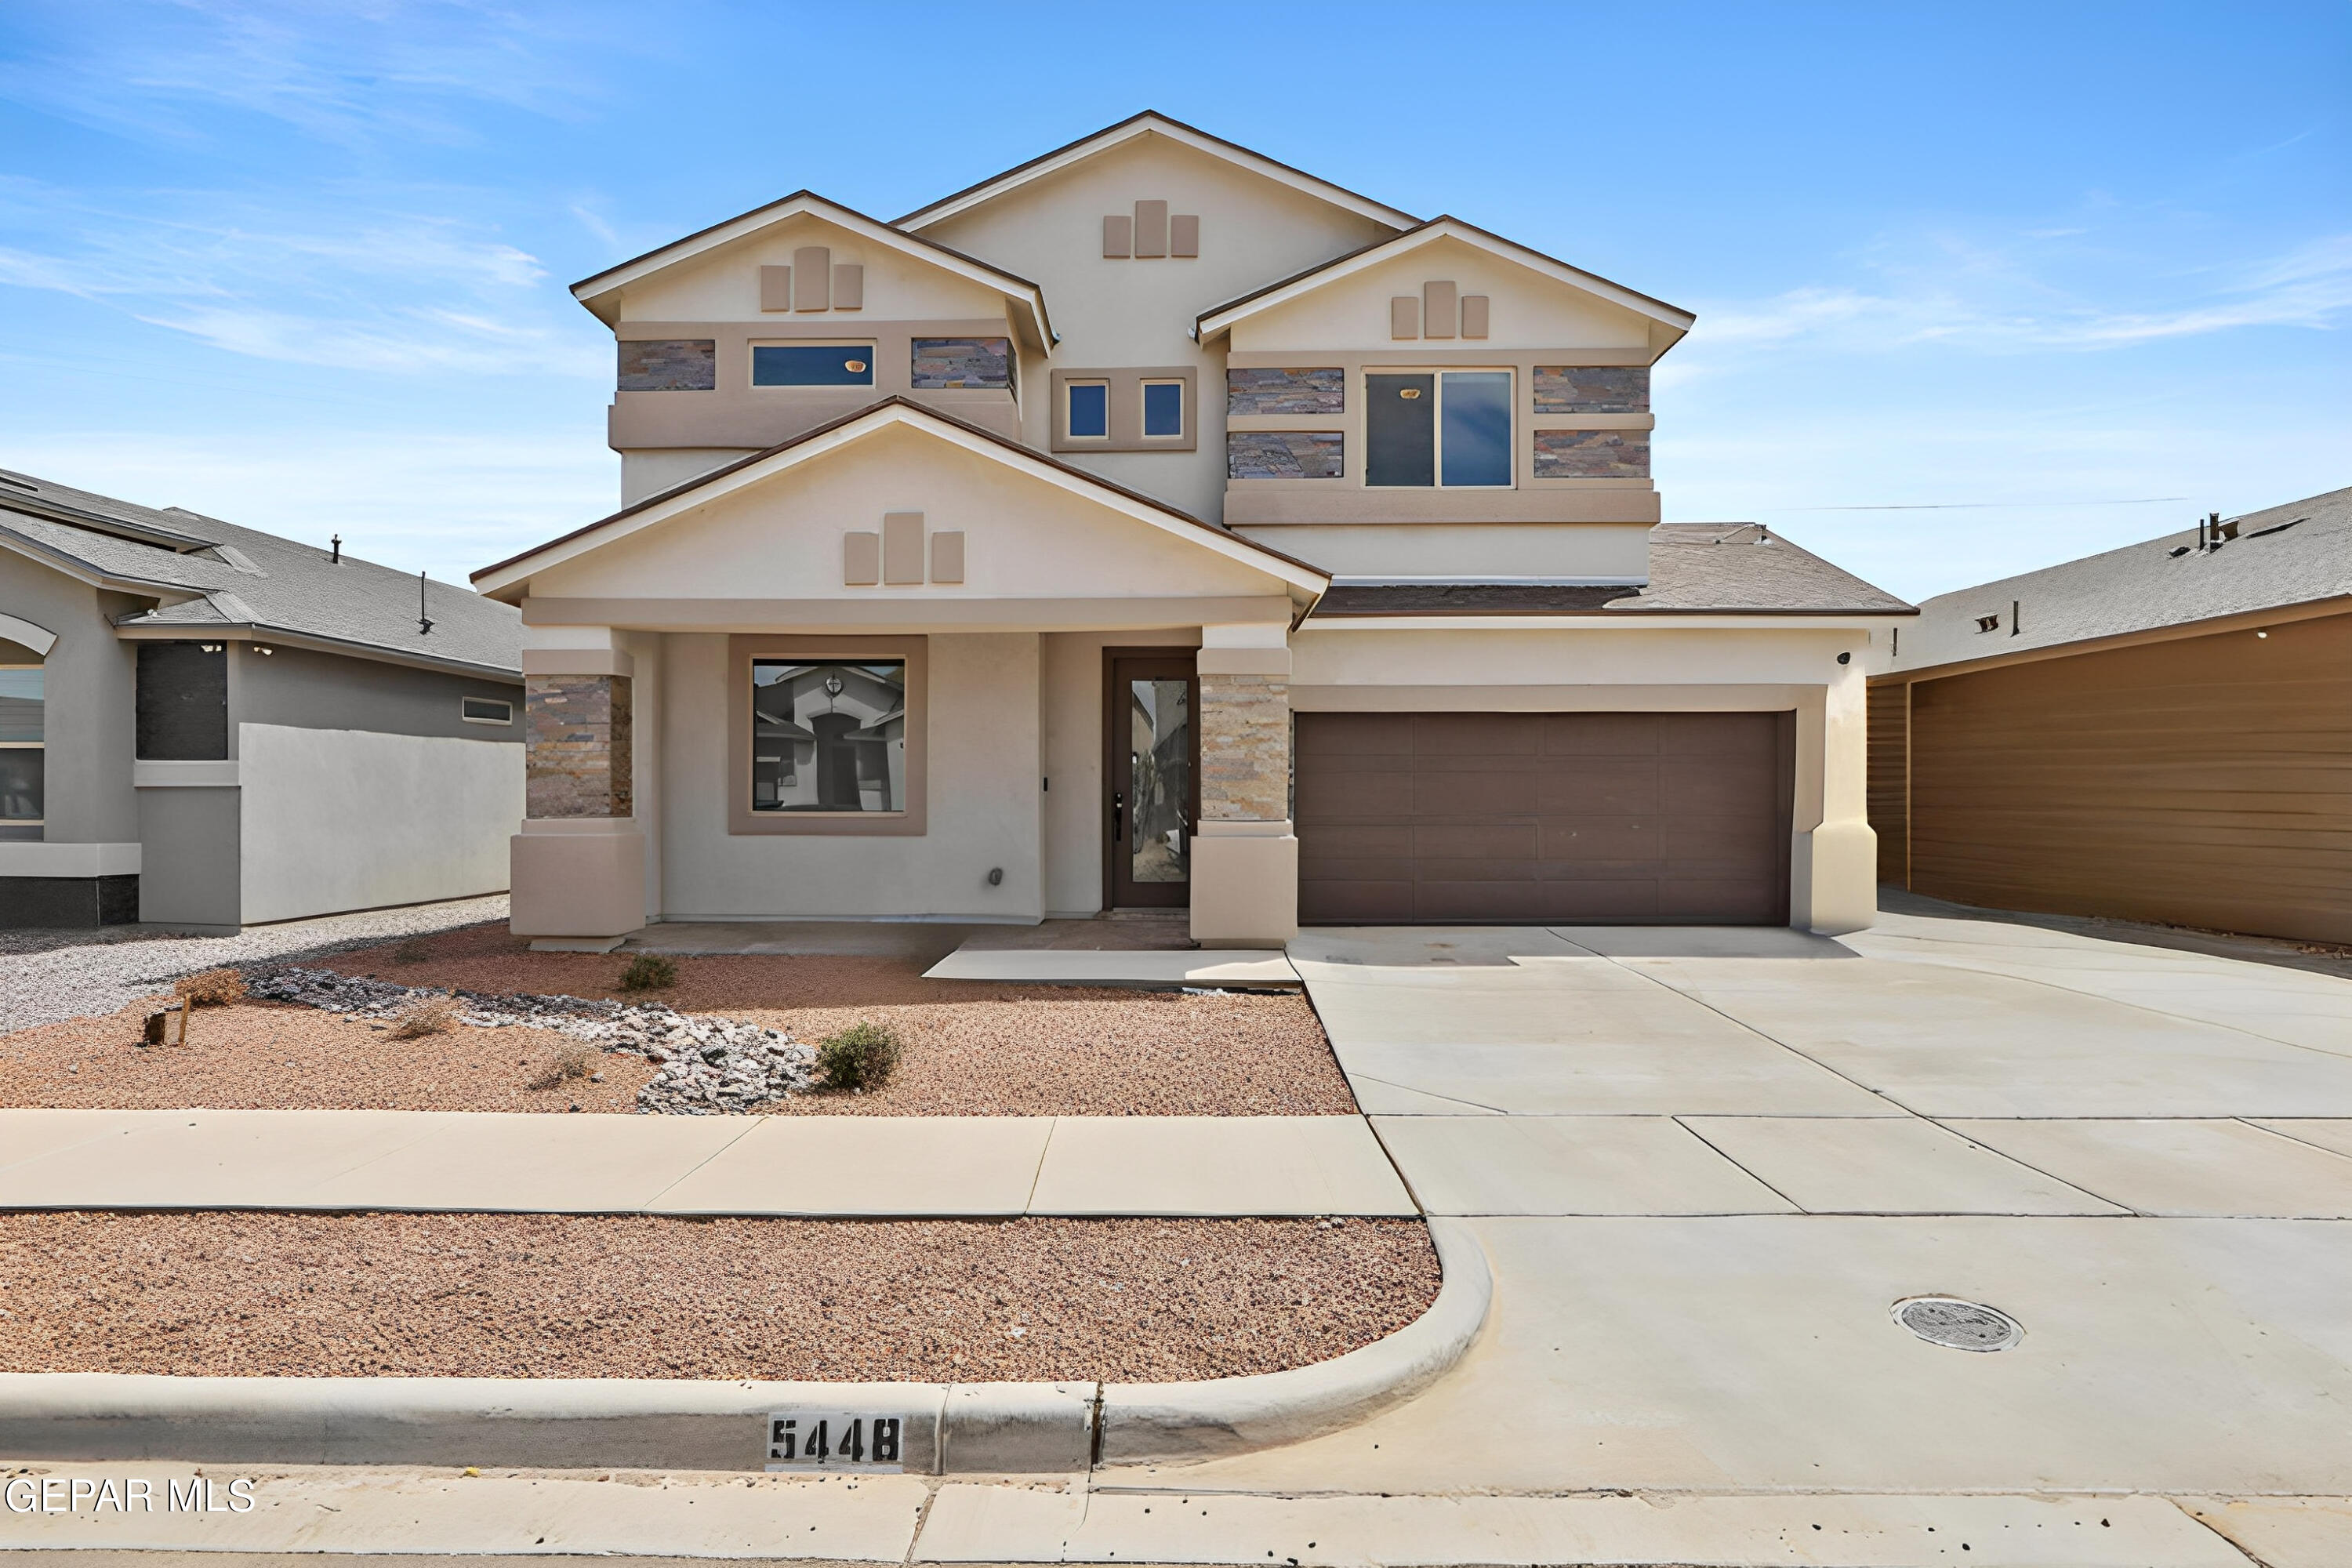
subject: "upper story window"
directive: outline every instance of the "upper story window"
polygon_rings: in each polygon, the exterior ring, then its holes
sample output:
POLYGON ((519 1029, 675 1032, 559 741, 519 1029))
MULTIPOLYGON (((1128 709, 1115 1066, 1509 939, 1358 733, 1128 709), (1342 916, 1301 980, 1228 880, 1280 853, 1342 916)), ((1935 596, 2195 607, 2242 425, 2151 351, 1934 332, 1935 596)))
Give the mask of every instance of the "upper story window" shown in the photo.
POLYGON ((40 665, 0 665, 0 839, 38 839, 42 837, 45 805, 45 670, 40 665))
POLYGON ((1147 438, 1180 438, 1184 433, 1183 409, 1185 387, 1181 382, 1172 380, 1156 381, 1147 380, 1140 384, 1142 436, 1147 438))
POLYGON ((1513 483, 1512 435, 1513 372, 1506 371, 1443 371, 1409 373, 1373 372, 1366 374, 1366 486, 1381 487, 1508 488, 1513 483))
POLYGON ((1072 382, 1066 385, 1066 431, 1072 439, 1107 439, 1109 432, 1109 389, 1108 382, 1072 382))
POLYGON ((846 344, 756 344, 751 348, 753 386, 870 386, 874 384, 874 345, 870 343, 846 344))

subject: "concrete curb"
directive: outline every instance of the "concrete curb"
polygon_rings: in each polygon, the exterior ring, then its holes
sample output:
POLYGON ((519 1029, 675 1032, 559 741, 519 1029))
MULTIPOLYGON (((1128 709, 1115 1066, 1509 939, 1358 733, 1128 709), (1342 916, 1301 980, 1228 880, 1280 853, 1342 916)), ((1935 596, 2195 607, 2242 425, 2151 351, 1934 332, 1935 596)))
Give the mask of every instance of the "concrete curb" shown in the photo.
POLYGON ((0 1458, 107 1461, 167 1459, 204 1462, 757 1470, 766 1462, 771 1414, 784 1410, 899 1420, 904 1468, 916 1474, 1074 1473, 1100 1462, 1194 1458, 1290 1442, 1349 1424, 1421 1388, 1456 1363, 1482 1328, 1492 1295, 1491 1276, 1476 1239, 1455 1220, 1429 1220, 1445 1279, 1432 1310, 1399 1332, 1326 1363, 1255 1377, 1163 1384, 710 1382, 602 1379, 187 1377, 104 1373, 0 1373, 0 1458))
POLYGON ((1463 1221, 1433 1216, 1427 1220, 1443 1270, 1440 1297, 1422 1317, 1388 1337, 1326 1363, 1269 1374, 1185 1383, 1104 1386, 1097 1459, 1105 1464, 1199 1460, 1296 1442, 1354 1424, 1417 1393, 1457 1364, 1481 1333, 1490 1311, 1494 1282, 1482 1246, 1463 1221))

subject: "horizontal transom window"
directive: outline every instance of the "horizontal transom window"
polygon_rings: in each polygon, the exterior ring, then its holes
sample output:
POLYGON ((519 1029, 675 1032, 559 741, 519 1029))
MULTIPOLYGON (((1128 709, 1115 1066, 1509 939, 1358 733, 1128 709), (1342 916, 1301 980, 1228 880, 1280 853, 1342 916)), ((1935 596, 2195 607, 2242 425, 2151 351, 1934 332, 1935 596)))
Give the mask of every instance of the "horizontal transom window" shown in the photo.
POLYGON ((754 345, 752 349, 752 384, 756 386, 869 386, 874 384, 874 346, 869 343, 841 345, 754 345))

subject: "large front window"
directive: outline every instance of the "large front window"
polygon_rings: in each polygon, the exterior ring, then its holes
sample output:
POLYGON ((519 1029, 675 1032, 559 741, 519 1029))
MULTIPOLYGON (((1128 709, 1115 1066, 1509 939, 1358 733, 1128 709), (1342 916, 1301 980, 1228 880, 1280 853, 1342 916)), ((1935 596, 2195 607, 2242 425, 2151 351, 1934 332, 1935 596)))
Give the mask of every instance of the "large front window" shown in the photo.
POLYGON ((906 810, 907 666, 903 660, 833 663, 755 658, 751 668, 751 809, 756 813, 887 813, 906 810))
POLYGON ((45 704, 44 670, 40 666, 0 666, 0 839, 40 839, 45 811, 45 704))
POLYGON ((1507 371, 1443 371, 1413 373, 1369 373, 1366 376, 1366 485, 1379 487, 1508 488, 1512 483, 1512 373, 1507 371))

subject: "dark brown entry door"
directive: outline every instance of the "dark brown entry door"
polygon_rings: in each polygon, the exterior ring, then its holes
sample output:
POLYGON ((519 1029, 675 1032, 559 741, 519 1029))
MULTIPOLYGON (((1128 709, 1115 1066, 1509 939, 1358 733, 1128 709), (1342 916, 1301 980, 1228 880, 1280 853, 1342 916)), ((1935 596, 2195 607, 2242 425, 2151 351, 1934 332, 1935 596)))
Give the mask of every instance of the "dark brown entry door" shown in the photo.
POLYGON ((1192 655, 1113 656, 1107 670, 1107 895, 1112 907, 1188 907, 1192 826, 1197 816, 1196 677, 1192 655))
POLYGON ((1784 923, 1788 918, 1788 864, 1793 775, 1793 713, 1302 713, 1297 719, 1297 830, 1300 844, 1300 920, 1318 923, 1784 923))

